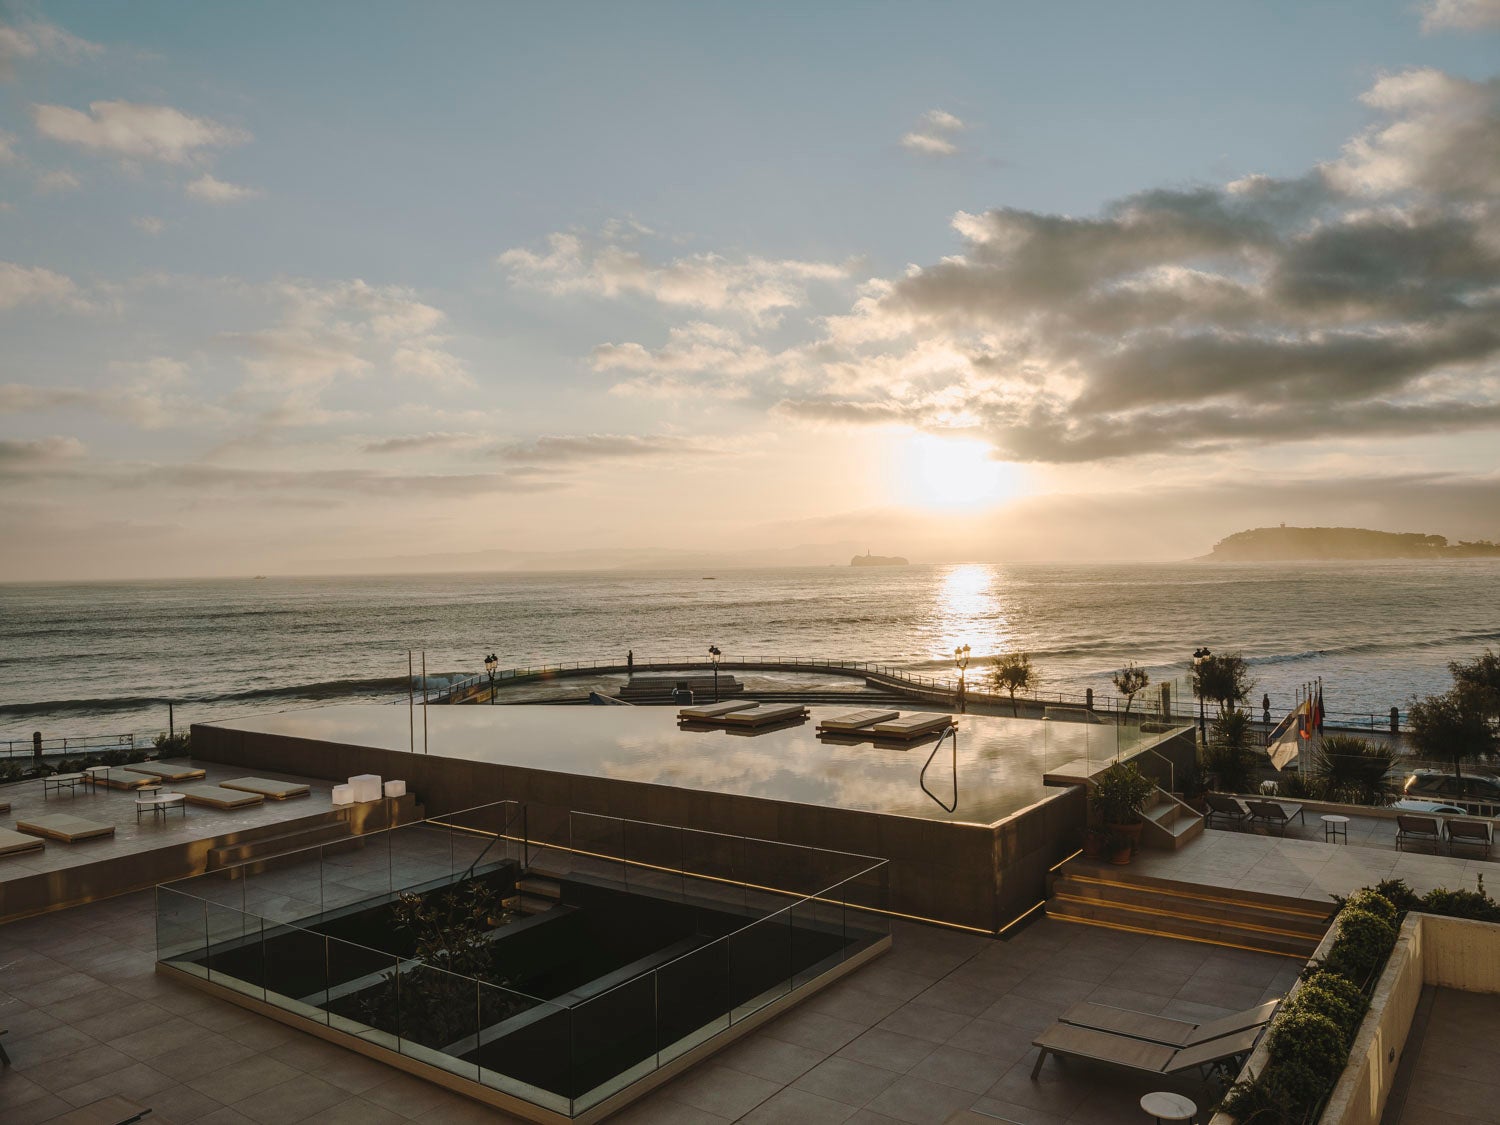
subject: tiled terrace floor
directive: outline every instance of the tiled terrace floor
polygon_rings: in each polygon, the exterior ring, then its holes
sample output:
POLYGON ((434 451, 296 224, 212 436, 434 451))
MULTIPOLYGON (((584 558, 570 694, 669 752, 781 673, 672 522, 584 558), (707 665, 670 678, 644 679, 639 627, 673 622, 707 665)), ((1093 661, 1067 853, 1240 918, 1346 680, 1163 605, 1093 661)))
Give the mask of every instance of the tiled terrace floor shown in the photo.
MULTIPOLYGON (((1189 1019, 1215 1016, 1284 993, 1301 965, 1287 959, 1039 919, 1005 942, 915 925, 897 925, 894 951, 679 1078, 616 1118, 621 1122, 664 1123, 775 1122, 936 1123, 967 1107, 1026 1125, 1142 1125, 1137 1099, 1150 1088, 1173 1088, 1206 1101, 1194 1081, 1152 1080, 1082 1063, 1049 1062, 1033 1083, 1031 1038, 1071 1003, 1084 998, 1189 1019)), ((154 974, 153 896, 146 892, 0 926, 0 1021, 14 1065, 0 1072, 0 1121, 28 1125, 108 1094, 121 1093, 154 1109, 152 1123, 402 1122, 510 1121, 507 1116, 154 974)))
POLYGON ((1461 992, 1443 988, 1427 988, 1419 1005, 1406 1052, 1381 1125, 1426 1125, 1439 1122, 1449 1125, 1483 1125, 1500 1121, 1500 996, 1461 992))
POLYGON ((1403 878, 1420 894, 1439 886, 1475 889, 1483 876, 1490 876, 1489 891, 1500 891, 1500 866, 1493 860, 1394 850, 1394 821, 1375 818, 1355 818, 1350 825, 1349 844, 1324 842, 1318 818, 1309 813, 1310 824, 1304 829, 1294 824, 1285 838, 1232 830, 1211 829, 1177 852, 1142 850, 1127 870, 1138 874, 1249 891, 1328 901, 1330 894, 1342 894, 1387 878, 1403 878))

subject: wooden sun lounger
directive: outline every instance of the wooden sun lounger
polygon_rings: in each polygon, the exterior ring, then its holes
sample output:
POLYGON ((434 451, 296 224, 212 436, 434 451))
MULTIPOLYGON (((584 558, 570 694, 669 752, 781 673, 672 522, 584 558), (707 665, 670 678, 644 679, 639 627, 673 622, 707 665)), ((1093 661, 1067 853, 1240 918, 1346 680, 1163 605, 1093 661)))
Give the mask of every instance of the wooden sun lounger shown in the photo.
POLYGON ((187 803, 223 809, 237 808, 263 803, 265 798, 260 794, 239 790, 222 788, 215 785, 202 785, 200 786, 184 786, 177 790, 183 794, 187 803))
POLYGON ((11 803, 7 801, 0 801, 0 814, 7 813, 11 810, 11 803))
POLYGON ((142 773, 128 772, 124 768, 117 769, 112 767, 107 769, 93 769, 86 771, 90 785, 97 789, 100 784, 112 789, 130 791, 155 783, 155 779, 142 773))
POLYGON ((822 720, 816 728, 819 733, 850 733, 860 731, 877 723, 898 719, 900 715, 899 711, 872 709, 862 709, 822 720))
POLYGON ((1193 1046, 1267 1024, 1281 1001, 1270 1001, 1251 1009, 1199 1024, 1085 1001, 1075 1004, 1061 1016, 1059 1022, 1117 1034, 1175 1047, 1193 1046))
POLYGON ((6 856, 36 850, 42 850, 45 846, 42 840, 33 835, 29 835, 7 829, 0 829, 0 856, 6 856))
POLYGON ((907 740, 940 733, 953 724, 952 715, 917 712, 879 723, 871 727, 871 733, 878 738, 907 740))
POLYGON ((1236 827, 1242 826, 1251 814, 1238 798, 1224 794, 1206 793, 1205 798, 1208 808, 1205 820, 1205 827, 1213 827, 1214 818, 1219 817, 1227 820, 1236 827))
POLYGON ((143 762, 124 765, 122 769, 128 772, 143 774, 160 780, 173 781, 197 780, 206 777, 206 770, 185 765, 175 765, 164 762, 143 762))
POLYGON ((1265 1028, 1256 1027, 1190 1047, 1176 1047, 1089 1028, 1058 1022, 1032 1042, 1040 1051, 1030 1077, 1035 1081, 1048 1054, 1061 1058, 1084 1058, 1146 1073, 1167 1075, 1210 1066, 1250 1053, 1265 1028))
POLYGON ((1252 800, 1245 801, 1252 822, 1259 820, 1265 821, 1268 825, 1275 824, 1279 827, 1280 834, 1284 836, 1287 823, 1296 816, 1305 825, 1305 813, 1303 805, 1291 803, 1282 803, 1266 800, 1252 800))
POLYGON ((1494 840, 1491 822, 1479 819, 1452 817, 1446 821, 1445 826, 1448 838, 1450 855, 1454 846, 1479 848, 1487 858, 1494 840))
POLYGON ((280 800, 309 795, 310 787, 306 784, 286 782, 257 777, 245 777, 222 781, 217 784, 223 788, 259 794, 268 799, 280 800))
POLYGON ((773 723, 789 721, 795 718, 805 718, 808 713, 807 706, 800 704, 788 703, 768 706, 758 706, 744 710, 724 714, 717 719, 717 723, 733 727, 758 727, 773 723))
POLYGON ((26 820, 17 820, 16 826, 19 831, 33 835, 46 837, 71 843, 88 838, 114 836, 116 826, 103 824, 67 814, 46 814, 26 820))
POLYGON ((678 713, 679 721, 696 722, 712 721, 732 712, 753 708, 758 705, 752 701, 738 701, 683 708, 678 713))

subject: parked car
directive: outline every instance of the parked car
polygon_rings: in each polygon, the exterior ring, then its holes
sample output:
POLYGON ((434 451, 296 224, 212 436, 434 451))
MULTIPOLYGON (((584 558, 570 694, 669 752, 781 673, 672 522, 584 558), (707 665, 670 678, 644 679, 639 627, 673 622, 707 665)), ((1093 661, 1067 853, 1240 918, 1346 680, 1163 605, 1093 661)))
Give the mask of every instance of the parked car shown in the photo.
POLYGON ((1452 773, 1433 769, 1417 769, 1404 781, 1403 792, 1405 796, 1422 799, 1435 799, 1442 798, 1492 803, 1500 803, 1500 777, 1480 774, 1466 774, 1455 778, 1452 773))
POLYGON ((1403 798, 1392 803, 1389 808, 1402 812, 1408 812, 1438 815, 1468 815, 1467 810, 1454 805, 1431 801, 1403 798))

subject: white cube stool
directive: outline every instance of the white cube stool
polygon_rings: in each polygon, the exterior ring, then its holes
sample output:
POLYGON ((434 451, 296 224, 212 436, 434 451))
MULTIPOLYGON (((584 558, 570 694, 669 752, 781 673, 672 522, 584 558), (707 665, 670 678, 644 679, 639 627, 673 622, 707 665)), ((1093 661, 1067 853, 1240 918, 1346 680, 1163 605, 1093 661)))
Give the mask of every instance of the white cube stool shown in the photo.
POLYGON ((399 797, 405 795, 406 791, 406 781, 398 779, 384 782, 384 796, 390 798, 399 797))
POLYGON ((354 802, 353 787, 348 784, 341 784, 333 786, 331 796, 332 804, 337 807, 350 805, 354 802))
POLYGON ((382 781, 380 775, 368 774, 351 776, 348 781, 353 791, 353 797, 356 802, 367 802, 379 800, 382 795, 382 781))

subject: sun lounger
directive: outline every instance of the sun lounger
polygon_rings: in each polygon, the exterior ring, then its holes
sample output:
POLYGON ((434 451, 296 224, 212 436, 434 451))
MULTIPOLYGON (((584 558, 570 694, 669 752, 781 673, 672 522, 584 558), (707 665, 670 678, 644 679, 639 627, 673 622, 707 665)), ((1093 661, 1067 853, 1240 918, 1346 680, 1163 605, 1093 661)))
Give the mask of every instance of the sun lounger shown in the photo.
POLYGON ((70 843, 89 838, 115 835, 115 825, 103 824, 67 814, 46 814, 25 820, 17 820, 16 827, 21 832, 60 840, 70 843))
POLYGON ((198 786, 184 786, 179 789, 188 803, 222 809, 228 809, 260 804, 265 800, 263 795, 242 790, 224 788, 214 785, 202 785, 198 786))
POLYGON ((724 714, 714 721, 720 724, 732 727, 759 727, 774 723, 806 718, 808 711, 806 705, 791 703, 767 706, 761 705, 724 714))
POLYGON ((1441 821, 1436 817, 1411 814, 1398 814, 1397 819, 1398 830, 1396 836, 1398 851, 1402 850, 1405 843, 1414 842, 1431 844, 1435 851, 1441 840, 1442 830, 1441 821))
POLYGON ((1059 1022, 1093 1029, 1176 1047, 1190 1047, 1263 1025, 1271 1019, 1280 1001, 1270 1001, 1248 1010, 1199 1024, 1085 1001, 1075 1004, 1061 1016, 1059 1022))
POLYGON ((11 810, 11 803, 7 801, 0 801, 0 814, 7 813, 11 810))
POLYGON ((756 703, 752 701, 738 701, 683 708, 678 713, 678 720, 689 722, 703 722, 715 720, 727 714, 756 707, 756 703))
POLYGON ((1251 799, 1245 802, 1251 823, 1263 819, 1268 825, 1273 824, 1278 826, 1280 835, 1284 835, 1286 824, 1295 816, 1305 825, 1305 813, 1302 805, 1251 799))
POLYGON ((871 728, 871 734, 878 738, 904 740, 909 740, 940 733, 953 724, 952 715, 947 715, 919 712, 878 723, 871 728))
POLYGON ((36 850, 44 849, 44 843, 40 838, 6 829, 0 829, 0 857, 36 850))
POLYGON ((1205 820, 1205 827, 1213 827, 1213 818, 1218 817, 1228 821, 1236 827, 1242 826, 1250 815, 1249 811, 1239 799, 1229 795, 1208 793, 1204 796, 1208 809, 1205 820))
POLYGON ((259 794, 268 799, 281 800, 308 795, 310 791, 309 785, 280 781, 257 777, 245 777, 218 782, 219 787, 259 794))
POLYGON ((112 789, 130 791, 156 783, 157 779, 140 773, 109 767, 91 767, 85 771, 90 784, 96 789, 101 785, 112 789))
POLYGON ((1447 820, 1445 826, 1448 838, 1450 854, 1454 846, 1479 848, 1487 858, 1493 843, 1492 823, 1486 820, 1454 817, 1447 820))
POLYGON ((900 717, 899 711, 872 709, 862 709, 822 720, 816 728, 818 733, 849 733, 861 731, 878 723, 895 720, 900 717))
POLYGON ((142 762, 124 765, 122 769, 128 772, 143 774, 156 779, 172 782, 203 779, 207 771, 184 764, 174 764, 163 762, 142 762))
POLYGON ((1035 1080, 1048 1053, 1060 1058, 1084 1058, 1146 1073, 1168 1075, 1194 1069, 1205 1068, 1250 1053, 1265 1028, 1255 1027, 1190 1047, 1176 1047, 1089 1028, 1058 1022, 1032 1042, 1040 1051, 1030 1077, 1035 1080))

